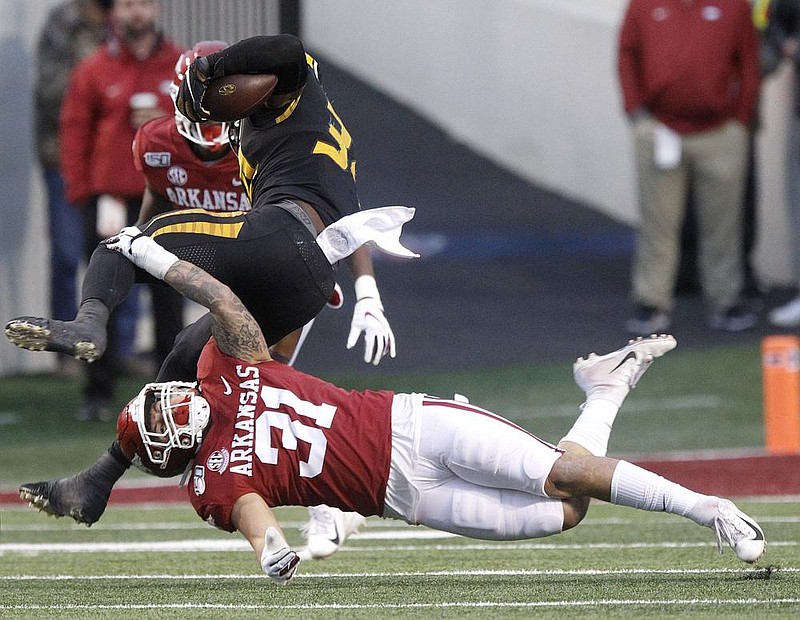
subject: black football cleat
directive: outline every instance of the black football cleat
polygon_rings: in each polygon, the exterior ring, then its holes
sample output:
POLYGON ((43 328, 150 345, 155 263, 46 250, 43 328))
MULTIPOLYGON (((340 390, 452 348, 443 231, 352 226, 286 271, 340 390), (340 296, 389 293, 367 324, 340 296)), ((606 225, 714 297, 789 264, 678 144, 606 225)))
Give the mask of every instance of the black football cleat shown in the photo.
POLYGON ((92 362, 101 357, 105 350, 107 337, 104 328, 94 329, 88 324, 74 321, 61 321, 38 317, 25 316, 13 319, 6 324, 5 333, 9 341, 21 348, 34 351, 49 351, 62 353, 81 360, 92 362))
POLYGON ((106 489, 79 473, 78 475, 53 481, 45 481, 23 484, 19 489, 21 499, 28 501, 32 507, 55 517, 69 516, 78 523, 82 523, 89 526, 99 520, 107 505, 111 487, 106 489))

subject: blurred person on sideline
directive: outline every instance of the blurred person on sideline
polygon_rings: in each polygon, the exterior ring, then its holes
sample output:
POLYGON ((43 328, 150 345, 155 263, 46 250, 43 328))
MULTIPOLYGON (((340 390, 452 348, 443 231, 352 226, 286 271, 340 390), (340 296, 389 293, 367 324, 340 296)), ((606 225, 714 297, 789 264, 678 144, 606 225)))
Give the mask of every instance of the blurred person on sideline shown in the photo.
MULTIPOLYGON (((108 14, 113 0, 69 0, 57 5, 49 12, 39 38, 37 49, 37 79, 35 93, 35 127, 37 152, 47 195, 47 220, 50 255, 50 279, 49 290, 51 315, 57 320, 67 320, 75 316, 77 309, 78 270, 83 258, 83 240, 84 232, 83 213, 65 198, 59 156, 59 116, 63 98, 72 69, 104 42, 109 33, 108 14)), ((57 373, 66 376, 74 376, 80 373, 78 362, 67 355, 59 354, 57 360, 57 373)))
MULTIPOLYGON (((137 220, 146 183, 135 167, 130 145, 138 128, 151 119, 172 113, 173 105, 169 91, 174 73, 175 60, 182 51, 162 35, 158 26, 160 6, 157 0, 114 0, 111 11, 113 34, 108 41, 75 68, 66 91, 60 117, 60 153, 67 200, 83 209, 85 225, 84 254, 89 259, 98 242, 137 220)), ((82 403, 76 415, 80 419, 110 419, 117 367, 132 358, 138 312, 137 296, 134 291, 116 310, 111 325, 108 348, 104 357, 87 367, 82 403)), ((183 300, 167 287, 154 284, 150 288, 156 334, 156 351, 159 362, 167 355, 177 334, 183 327, 183 300)))
POLYGON ((759 46, 750 4, 745 0, 630 0, 620 31, 618 65, 625 110, 632 124, 641 219, 632 269, 632 297, 636 312, 626 323, 626 330, 636 335, 664 331, 671 326, 687 190, 691 188, 696 208, 700 277, 709 328, 734 332, 752 328, 759 318, 742 302, 745 282, 742 250, 744 197, 751 126, 755 119, 759 87, 759 46))
POLYGON ((608 442, 619 408, 654 360, 677 346, 669 334, 638 338, 610 354, 580 357, 573 366, 574 381, 586 394, 576 422, 555 446, 496 414, 470 404, 465 398, 445 399, 421 393, 397 393, 387 390, 346 390, 273 360, 259 325, 231 289, 200 268, 181 260, 133 226, 108 241, 109 247, 211 311, 211 335, 197 363, 197 383, 148 383, 119 414, 118 437, 149 472, 181 464, 191 476, 188 497, 200 519, 227 532, 238 531, 248 540, 263 571, 280 586, 292 579, 302 557, 287 543, 272 509, 278 506, 327 504, 368 516, 381 516, 482 540, 522 540, 554 535, 577 526, 586 515, 592 498, 632 508, 678 515, 714 531, 719 551, 728 544, 740 560, 754 563, 765 553, 765 535, 757 523, 728 500, 693 491, 628 462, 607 457, 608 442))
POLYGON ((771 310, 768 315, 770 323, 778 327, 793 328, 800 326, 800 0, 772 0, 767 34, 768 40, 782 56, 794 66, 794 94, 792 104, 792 111, 787 142, 785 165, 787 208, 790 227, 789 241, 796 292, 796 296, 785 304, 771 310))

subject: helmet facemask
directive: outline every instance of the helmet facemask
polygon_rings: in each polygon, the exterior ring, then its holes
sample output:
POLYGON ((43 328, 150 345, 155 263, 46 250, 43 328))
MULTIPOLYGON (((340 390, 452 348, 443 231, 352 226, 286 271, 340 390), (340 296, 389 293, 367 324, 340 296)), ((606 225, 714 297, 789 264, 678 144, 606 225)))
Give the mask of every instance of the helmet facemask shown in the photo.
POLYGON ((128 406, 132 419, 136 422, 141 440, 149 460, 157 467, 166 467, 170 457, 170 451, 174 449, 193 452, 202 439, 203 432, 209 421, 210 411, 208 403, 199 393, 194 383, 176 382, 148 383, 128 406))

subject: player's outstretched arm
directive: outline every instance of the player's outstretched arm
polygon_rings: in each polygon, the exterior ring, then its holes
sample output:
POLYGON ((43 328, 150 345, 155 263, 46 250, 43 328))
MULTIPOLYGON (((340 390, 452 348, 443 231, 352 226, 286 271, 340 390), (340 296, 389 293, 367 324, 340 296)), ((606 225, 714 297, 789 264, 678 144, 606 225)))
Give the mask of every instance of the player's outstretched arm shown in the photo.
POLYGON ((250 363, 256 363, 271 359, 266 342, 254 318, 230 288, 197 266, 179 259, 161 246, 152 238, 142 234, 137 227, 127 227, 105 242, 109 249, 119 252, 137 266, 170 285, 191 300, 207 308, 213 319, 212 332, 219 348, 223 353, 250 363))
POLYGON ((231 515, 232 524, 250 543, 264 571, 272 580, 281 585, 286 585, 293 576, 300 561, 298 554, 289 547, 272 510, 259 494, 249 493, 236 500, 231 515))

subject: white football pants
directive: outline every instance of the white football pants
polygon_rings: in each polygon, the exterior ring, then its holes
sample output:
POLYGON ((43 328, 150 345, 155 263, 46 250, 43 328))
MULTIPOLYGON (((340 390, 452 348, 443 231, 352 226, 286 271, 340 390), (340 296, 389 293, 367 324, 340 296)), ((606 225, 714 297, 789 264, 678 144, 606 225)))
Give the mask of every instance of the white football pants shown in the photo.
POLYGON ((392 413, 392 455, 384 516, 474 538, 490 540, 515 540, 541 537, 561 532, 564 518, 561 500, 548 498, 544 492, 544 483, 561 451, 500 416, 458 400, 446 400, 422 394, 397 394, 394 398, 392 413))

